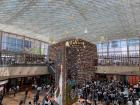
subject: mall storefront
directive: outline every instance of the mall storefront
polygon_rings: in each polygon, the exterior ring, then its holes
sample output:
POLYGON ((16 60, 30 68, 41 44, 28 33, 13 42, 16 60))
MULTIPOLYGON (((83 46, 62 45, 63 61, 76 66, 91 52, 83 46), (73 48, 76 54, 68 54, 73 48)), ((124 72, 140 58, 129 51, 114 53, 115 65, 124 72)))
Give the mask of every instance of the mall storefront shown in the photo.
POLYGON ((96 74, 96 79, 103 80, 117 80, 121 81, 125 83, 129 83, 131 85, 136 85, 138 82, 139 84, 140 76, 136 75, 125 75, 121 74, 123 75, 117 74, 106 74, 102 73, 104 74, 96 74))
POLYGON ((26 88, 32 89, 36 88, 33 86, 38 86, 42 87, 42 85, 51 85, 55 82, 54 81, 53 77, 49 74, 45 75, 41 75, 33 76, 25 77, 9 78, 10 79, 0 81, 0 92, 4 95, 13 93, 13 89, 12 91, 13 88, 17 88, 18 85, 19 87, 19 91, 25 91, 26 88))
POLYGON ((6 87, 8 83, 8 80, 1 80, 0 83, 0 94, 5 94, 7 92, 6 87))

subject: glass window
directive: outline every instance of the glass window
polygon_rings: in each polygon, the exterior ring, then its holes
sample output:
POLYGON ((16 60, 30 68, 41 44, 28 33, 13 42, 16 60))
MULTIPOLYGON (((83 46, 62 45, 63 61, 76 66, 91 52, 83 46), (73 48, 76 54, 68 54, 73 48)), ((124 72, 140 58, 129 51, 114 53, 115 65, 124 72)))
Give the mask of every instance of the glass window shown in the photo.
POLYGON ((30 38, 25 38, 24 43, 24 49, 26 53, 31 53, 32 49, 32 40, 31 42, 30 38))
POLYGON ((45 55, 45 43, 43 41, 41 44, 41 55, 45 55))
MULTIPOLYGON (((129 47, 129 55, 131 58, 133 58, 129 61, 134 61, 133 59, 137 59, 135 61, 136 61, 138 59, 139 55, 139 39, 138 39, 134 38, 136 39, 131 39, 127 40, 123 39, 124 40, 118 40, 110 41, 109 44, 109 53, 108 51, 110 60, 111 62, 113 59, 118 61, 122 61, 117 64, 119 65, 120 63, 125 65, 128 64, 128 60, 127 56, 128 58, 127 51, 127 43, 129 47)), ((98 49, 98 55, 102 56, 102 57, 105 62, 107 60, 103 58, 106 57, 107 53, 107 41, 106 43, 102 43, 101 45, 101 49, 99 44, 97 45, 98 49)), ((131 64, 134 64, 135 62, 131 62, 131 64)))
POLYGON ((97 49, 102 49, 101 44, 97 44, 97 49))
POLYGON ((123 48, 127 48, 127 41, 125 40, 121 40, 121 44, 120 47, 123 48))
POLYGON ((101 46, 101 48, 105 49, 106 47, 107 49, 107 43, 102 43, 101 46))
POLYGON ((122 51, 122 55, 127 55, 127 51, 122 51))
POLYGON ((139 45, 139 39, 129 39, 128 42, 129 47, 130 46, 134 46, 139 45))
POLYGON ((107 53, 102 53, 102 55, 107 56, 107 53))
POLYGON ((31 47, 30 53, 34 54, 35 52, 35 40, 31 39, 31 44, 32 42, 31 47))
POLYGON ((139 51, 130 51, 129 54, 132 55, 137 54, 138 56, 139 51))
POLYGON ((127 47, 122 47, 121 50, 121 52, 126 52, 127 51, 127 47))
POLYGON ((115 52, 121 52, 121 48, 119 47, 117 48, 115 48, 115 52))
POLYGON ((114 54, 118 56, 119 55, 121 55, 121 52, 115 52, 114 54))
POLYGON ((8 37, 8 34, 6 33, 5 32, 2 36, 2 43, 5 43, 9 41, 7 41, 8 37))
POLYGON ((139 46, 134 47, 137 49, 135 50, 139 50, 139 46))
POLYGON ((49 44, 45 43, 45 55, 48 55, 48 45, 49 44))
POLYGON ((23 50, 24 46, 23 48, 24 40, 22 39, 18 39, 17 37, 16 42, 16 46, 17 52, 19 52, 23 51, 23 50))
POLYGON ((48 55, 48 44, 44 42, 42 42, 41 45, 41 55, 48 55))
POLYGON ((36 40, 35 41, 34 45, 35 44, 34 50, 35 48, 35 52, 33 53, 38 54, 40 54, 40 42, 36 40))
POLYGON ((2 50, 7 50, 7 46, 8 46, 7 44, 8 40, 7 42, 8 38, 8 34, 6 33, 5 32, 2 36, 2 50))
POLYGON ((116 40, 118 41, 112 41, 111 43, 111 47, 114 48, 119 48, 120 46, 120 41, 116 40))
POLYGON ((30 47, 31 49, 31 41, 29 40, 24 40, 24 47, 29 49, 30 47))

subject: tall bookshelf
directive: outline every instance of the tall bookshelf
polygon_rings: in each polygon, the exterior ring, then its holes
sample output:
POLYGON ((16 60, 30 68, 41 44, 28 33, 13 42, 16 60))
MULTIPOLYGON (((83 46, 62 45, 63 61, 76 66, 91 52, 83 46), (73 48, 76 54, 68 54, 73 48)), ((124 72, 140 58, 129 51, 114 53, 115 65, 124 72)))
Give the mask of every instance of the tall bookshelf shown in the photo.
MULTIPOLYGON (((62 65, 63 67, 63 74, 64 80, 63 84, 64 96, 66 95, 66 88, 68 81, 71 81, 75 80, 76 84, 82 84, 86 81, 84 80, 90 80, 88 79, 94 78, 94 74, 96 69, 97 61, 97 50, 96 45, 81 39, 70 39, 68 40, 62 41, 58 43, 54 44, 49 47, 49 56, 52 61, 53 59, 56 69, 56 86, 58 86, 58 82, 61 68, 62 65)), ((63 98, 64 102, 66 102, 66 100, 67 99, 63 98)))

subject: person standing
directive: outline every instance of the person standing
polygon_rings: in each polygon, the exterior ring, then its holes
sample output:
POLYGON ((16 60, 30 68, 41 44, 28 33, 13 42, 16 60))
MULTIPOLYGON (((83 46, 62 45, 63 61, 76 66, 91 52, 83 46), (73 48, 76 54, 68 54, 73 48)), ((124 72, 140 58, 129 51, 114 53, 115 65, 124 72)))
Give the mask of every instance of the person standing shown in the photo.
POLYGON ((28 105, 32 105, 32 103, 30 101, 28 105))
POLYGON ((98 95, 95 91, 93 94, 93 98, 95 105, 97 105, 98 97, 98 95))
POLYGON ((3 94, 0 94, 0 105, 2 105, 3 98, 3 94))
POLYGON ((28 97, 31 98, 32 96, 32 87, 30 87, 28 93, 28 97))
POLYGON ((36 103, 36 96, 34 96, 33 103, 34 101, 34 105, 36 105, 37 101, 36 103))
POLYGON ((140 99, 137 99, 135 103, 135 105, 140 105, 140 99))
POLYGON ((23 100, 21 100, 19 104, 19 105, 23 105, 23 100))
POLYGON ((16 88, 14 87, 12 88, 14 96, 16 95, 16 88))
POLYGON ((34 98, 34 101, 35 105, 38 105, 39 96, 39 92, 37 90, 37 93, 34 98))
POLYGON ((18 84, 16 88, 17 92, 19 91, 19 86, 18 84))
POLYGON ((127 103, 127 105, 133 105, 133 103, 131 99, 129 99, 127 103))
POLYGON ((24 101, 24 105, 26 102, 26 101, 28 93, 28 88, 26 88, 25 92, 24 101))
POLYGON ((28 94, 28 90, 29 91, 27 87, 25 90, 25 96, 29 95, 28 94))

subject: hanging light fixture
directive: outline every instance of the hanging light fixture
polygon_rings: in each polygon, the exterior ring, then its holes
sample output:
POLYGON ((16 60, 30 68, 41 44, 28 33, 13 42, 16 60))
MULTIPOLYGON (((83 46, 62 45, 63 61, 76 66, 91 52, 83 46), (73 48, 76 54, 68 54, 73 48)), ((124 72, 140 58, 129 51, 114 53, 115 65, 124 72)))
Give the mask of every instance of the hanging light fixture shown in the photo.
POLYGON ((87 34, 88 32, 87 27, 85 27, 84 33, 87 34))
POLYGON ((85 23, 84 21, 85 26, 84 33, 87 34, 88 32, 88 26, 87 28, 88 24, 87 19, 88 18, 84 17, 85 23))

